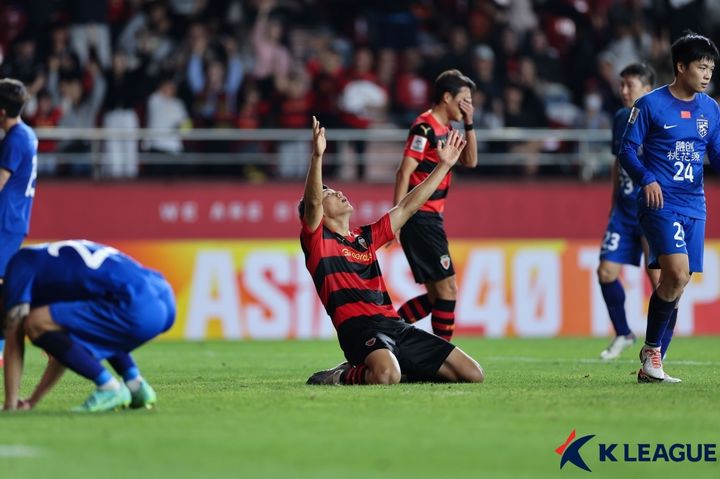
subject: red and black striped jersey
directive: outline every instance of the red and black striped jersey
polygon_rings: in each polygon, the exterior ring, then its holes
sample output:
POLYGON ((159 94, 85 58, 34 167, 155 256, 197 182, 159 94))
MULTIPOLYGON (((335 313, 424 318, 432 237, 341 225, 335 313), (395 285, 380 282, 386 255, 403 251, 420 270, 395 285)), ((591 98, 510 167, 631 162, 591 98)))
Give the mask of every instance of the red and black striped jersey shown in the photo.
POLYGON ((319 296, 327 312, 336 328, 349 318, 377 317, 382 316, 391 319, 399 318, 393 306, 383 279, 377 258, 376 250, 393 238, 389 214, 385 214, 377 222, 354 229, 349 236, 345 237, 330 230, 321 223, 315 231, 311 231, 304 222, 301 230, 300 241, 305 257, 306 266, 312 277, 319 296))
MULTIPOLYGON (((419 163, 410 177, 408 192, 422 182, 433 170, 439 161, 436 148, 439 141, 445 141, 451 128, 449 125, 442 125, 432 114, 430 109, 416 118, 410 130, 404 149, 403 155, 414 159, 419 163)), ((445 201, 451 181, 451 171, 446 176, 427 201, 420 207, 420 211, 427 211, 440 213, 444 211, 445 201)))

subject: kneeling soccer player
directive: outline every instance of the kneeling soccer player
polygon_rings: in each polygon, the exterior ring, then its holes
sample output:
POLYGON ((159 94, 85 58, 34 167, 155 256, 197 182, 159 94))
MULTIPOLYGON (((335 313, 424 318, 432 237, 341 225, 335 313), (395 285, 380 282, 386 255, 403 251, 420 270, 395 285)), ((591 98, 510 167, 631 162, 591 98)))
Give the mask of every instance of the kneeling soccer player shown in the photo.
POLYGON ((12 257, 7 269, 3 294, 5 314, 3 328, 6 340, 4 379, 5 383, 5 410, 33 408, 57 382, 66 368, 94 382, 97 388, 76 411, 91 412, 107 411, 129 406, 135 408, 152 407, 156 401, 156 393, 142 377, 129 352, 170 328, 175 320, 175 301, 172 289, 160 273, 144 267, 133 259, 111 247, 83 240, 69 240, 23 248, 12 257), (18 398, 23 367, 25 336, 50 356, 47 367, 34 392, 26 401, 18 398), (100 364, 104 358, 125 381, 120 382, 100 364))
POLYGON ((392 306, 377 260, 376 249, 394 238, 395 234, 433 193, 458 159, 466 141, 455 131, 450 132, 445 142, 438 145, 439 162, 427 178, 406 195, 399 203, 375 223, 351 230, 349 225, 353 207, 343 193, 324 186, 322 182, 322 157, 326 147, 325 130, 313 116, 313 151, 299 212, 302 224, 300 239, 308 270, 312 276, 319 295, 337 331, 339 341, 348 362, 331 369, 313 374, 307 384, 397 384, 403 374, 414 380, 438 380, 458 382, 482 382, 485 374, 478 363, 461 350, 445 340, 402 321, 392 306))

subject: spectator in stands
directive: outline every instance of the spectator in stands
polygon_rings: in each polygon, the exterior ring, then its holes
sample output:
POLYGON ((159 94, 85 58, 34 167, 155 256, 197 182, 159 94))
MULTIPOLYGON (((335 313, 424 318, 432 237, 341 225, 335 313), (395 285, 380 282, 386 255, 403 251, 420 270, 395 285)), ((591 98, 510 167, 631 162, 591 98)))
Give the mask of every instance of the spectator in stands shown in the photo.
MULTIPOLYGON (((86 73, 89 86, 87 91, 83 88, 82 78, 71 73, 66 73, 61 76, 60 68, 62 63, 54 57, 49 63, 48 88, 53 98, 54 103, 59 104, 63 113, 57 127, 64 128, 88 129, 96 127, 96 119, 105 96, 107 84, 98 64, 92 60, 88 63, 86 73)), ((74 153, 73 160, 65 170, 72 175, 89 175, 92 169, 89 155, 91 148, 89 141, 83 140, 62 139, 57 146, 60 153, 74 153)))
MULTIPOLYGON (((304 70, 294 70, 286 79, 278 78, 277 83, 279 94, 274 103, 273 113, 276 119, 274 124, 280 128, 304 129, 309 127, 312 113, 312 96, 310 90, 310 81, 307 74, 304 70)), ((305 140, 299 141, 281 141, 278 145, 278 159, 277 172, 281 178, 296 179, 304 177, 307 171, 310 152, 310 144, 305 140)))
MULTIPOLYGON (((139 118, 134 108, 139 99, 136 92, 142 91, 142 79, 138 74, 137 70, 129 70, 127 55, 121 52, 117 52, 113 55, 112 68, 107 77, 108 87, 103 106, 104 114, 102 122, 103 127, 130 131, 139 129, 139 118)), ((134 139, 113 139, 105 141, 103 159, 101 171, 103 175, 115 178, 132 178, 138 175, 138 141, 134 139)))
POLYGON ((402 124, 411 124, 418 115, 419 115, 426 109, 430 99, 430 86, 428 81, 423 77, 419 73, 422 67, 422 58, 418 49, 412 48, 406 50, 403 54, 403 58, 401 70, 397 76, 392 90, 393 94, 393 110, 395 114, 397 123, 402 124))
POLYGON ((275 0, 260 0, 259 8, 253 29, 252 38, 252 43, 255 56, 254 74, 263 95, 270 96, 274 88, 275 77, 286 78, 291 66, 291 59, 289 51, 283 43, 284 28, 282 22, 277 18, 271 16, 271 12, 275 4, 275 0))
MULTIPOLYGON (((59 123, 62 113, 61 109, 53 103, 52 96, 48 90, 42 89, 36 96, 36 105, 35 110, 31 116, 27 117, 27 123, 35 129, 40 128, 49 128, 56 127, 59 123)), ((38 174, 47 175, 51 175, 57 173, 57 159, 55 155, 57 151, 57 140, 40 140, 38 147, 39 159, 37 167, 38 174)))
POLYGON ((109 68, 111 63, 111 46, 110 29, 107 22, 108 12, 108 0, 68 0, 69 13, 72 21, 70 29, 70 37, 73 50, 78 55, 81 65, 86 66, 93 55, 103 70, 109 68))
POLYGON ((171 163, 169 156, 177 155, 184 150, 182 139, 178 132, 183 128, 190 128, 192 124, 186 108, 182 101, 177 96, 177 86, 173 77, 168 74, 160 79, 157 89, 149 98, 147 104, 147 127, 153 129, 171 130, 166 133, 155 135, 150 139, 145 140, 145 150, 158 154, 153 156, 153 162, 144 166, 144 173, 151 175, 159 175, 174 174, 192 171, 191 167, 184 167, 171 163))
MULTIPOLYGON (((352 70, 348 72, 347 81, 341 93, 339 104, 341 112, 341 118, 346 128, 367 129, 375 122, 383 118, 388 102, 387 94, 378 81, 373 71, 373 54, 369 48, 360 48, 355 52, 352 70)), ((366 142, 361 140, 351 141, 352 148, 355 154, 356 178, 360 180, 365 179, 366 169, 366 161, 365 154, 367 146, 366 142)))

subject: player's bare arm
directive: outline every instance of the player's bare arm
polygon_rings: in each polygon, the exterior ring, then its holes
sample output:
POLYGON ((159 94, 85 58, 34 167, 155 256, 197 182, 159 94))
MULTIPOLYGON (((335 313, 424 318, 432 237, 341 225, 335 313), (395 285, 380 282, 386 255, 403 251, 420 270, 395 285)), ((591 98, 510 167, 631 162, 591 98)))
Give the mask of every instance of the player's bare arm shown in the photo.
POLYGON ((393 205, 397 205, 408 192, 409 183, 411 175, 417 168, 418 164, 418 160, 408 156, 404 156, 396 172, 396 178, 394 192, 393 205))
POLYGON ((0 191, 2 190, 10 178, 12 174, 10 171, 4 168, 0 168, 0 191))
MULTIPOLYGON (((467 145, 463 150, 460 157, 460 163, 464 166, 472 168, 476 167, 478 162, 477 149, 477 141, 474 129, 466 130, 465 138, 467 145)), ((472 125, 473 121, 474 107, 471 98, 467 98, 460 102, 459 107, 462 113, 464 125, 472 125)))
POLYGON ((43 374, 35 389, 29 398, 25 400, 21 400, 19 404, 19 409, 31 409, 37 405, 44 396, 55 386, 62 376, 66 369, 58 360, 51 356, 50 356, 47 365, 43 374))
POLYGON ((437 147, 439 162, 432 172, 425 180, 404 196, 402 200, 389 212, 391 224, 393 232, 397 232, 407 221, 428 199, 437 188, 451 168, 456 164, 464 147, 466 146, 467 142, 457 131, 451 131, 448 136, 446 144, 439 142, 437 147))
POLYGON ((29 305, 25 304, 21 304, 12 308, 6 315, 3 327, 6 340, 4 355, 4 375, 5 395, 4 410, 8 411, 17 410, 19 403, 19 393, 24 360, 24 333, 23 322, 29 312, 29 305))
POLYGON ((325 129, 314 115, 312 121, 313 143, 313 150, 305 185, 304 196, 304 222, 311 230, 315 230, 320 224, 323 216, 323 209, 322 202, 323 198, 322 175, 322 158, 326 148, 325 129))
POLYGON ((643 187, 643 192, 647 206, 652 209, 663 209, 663 196, 661 188, 657 181, 649 184, 643 187))

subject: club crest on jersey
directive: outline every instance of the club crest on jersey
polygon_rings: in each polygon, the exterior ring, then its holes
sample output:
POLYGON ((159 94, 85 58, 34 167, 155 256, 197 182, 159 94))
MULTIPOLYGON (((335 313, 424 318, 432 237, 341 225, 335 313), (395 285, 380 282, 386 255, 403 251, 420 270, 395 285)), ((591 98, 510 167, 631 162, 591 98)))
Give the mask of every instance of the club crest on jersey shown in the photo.
POLYGON ((365 342, 365 345, 369 347, 370 347, 374 346, 376 342, 376 338, 374 337, 365 342))
POLYGON ((633 107, 630 114, 628 122, 631 124, 635 123, 638 117, 640 112, 639 108, 635 107, 633 107))
POLYGON ((424 152, 428 140, 424 137, 419 135, 414 135, 411 143, 410 148, 413 151, 421 153, 424 152))
POLYGON ((357 241, 360 247, 361 247, 366 250, 368 248, 365 240, 364 237, 360 236, 357 241))
POLYGON ((701 118, 697 118, 696 120, 697 130, 699 134, 701 137, 705 137, 708 132, 709 127, 709 123, 707 119, 701 118))
POLYGON ((451 262, 449 255, 444 255, 440 257, 440 263, 442 267, 446 270, 448 270, 450 266, 451 262))

